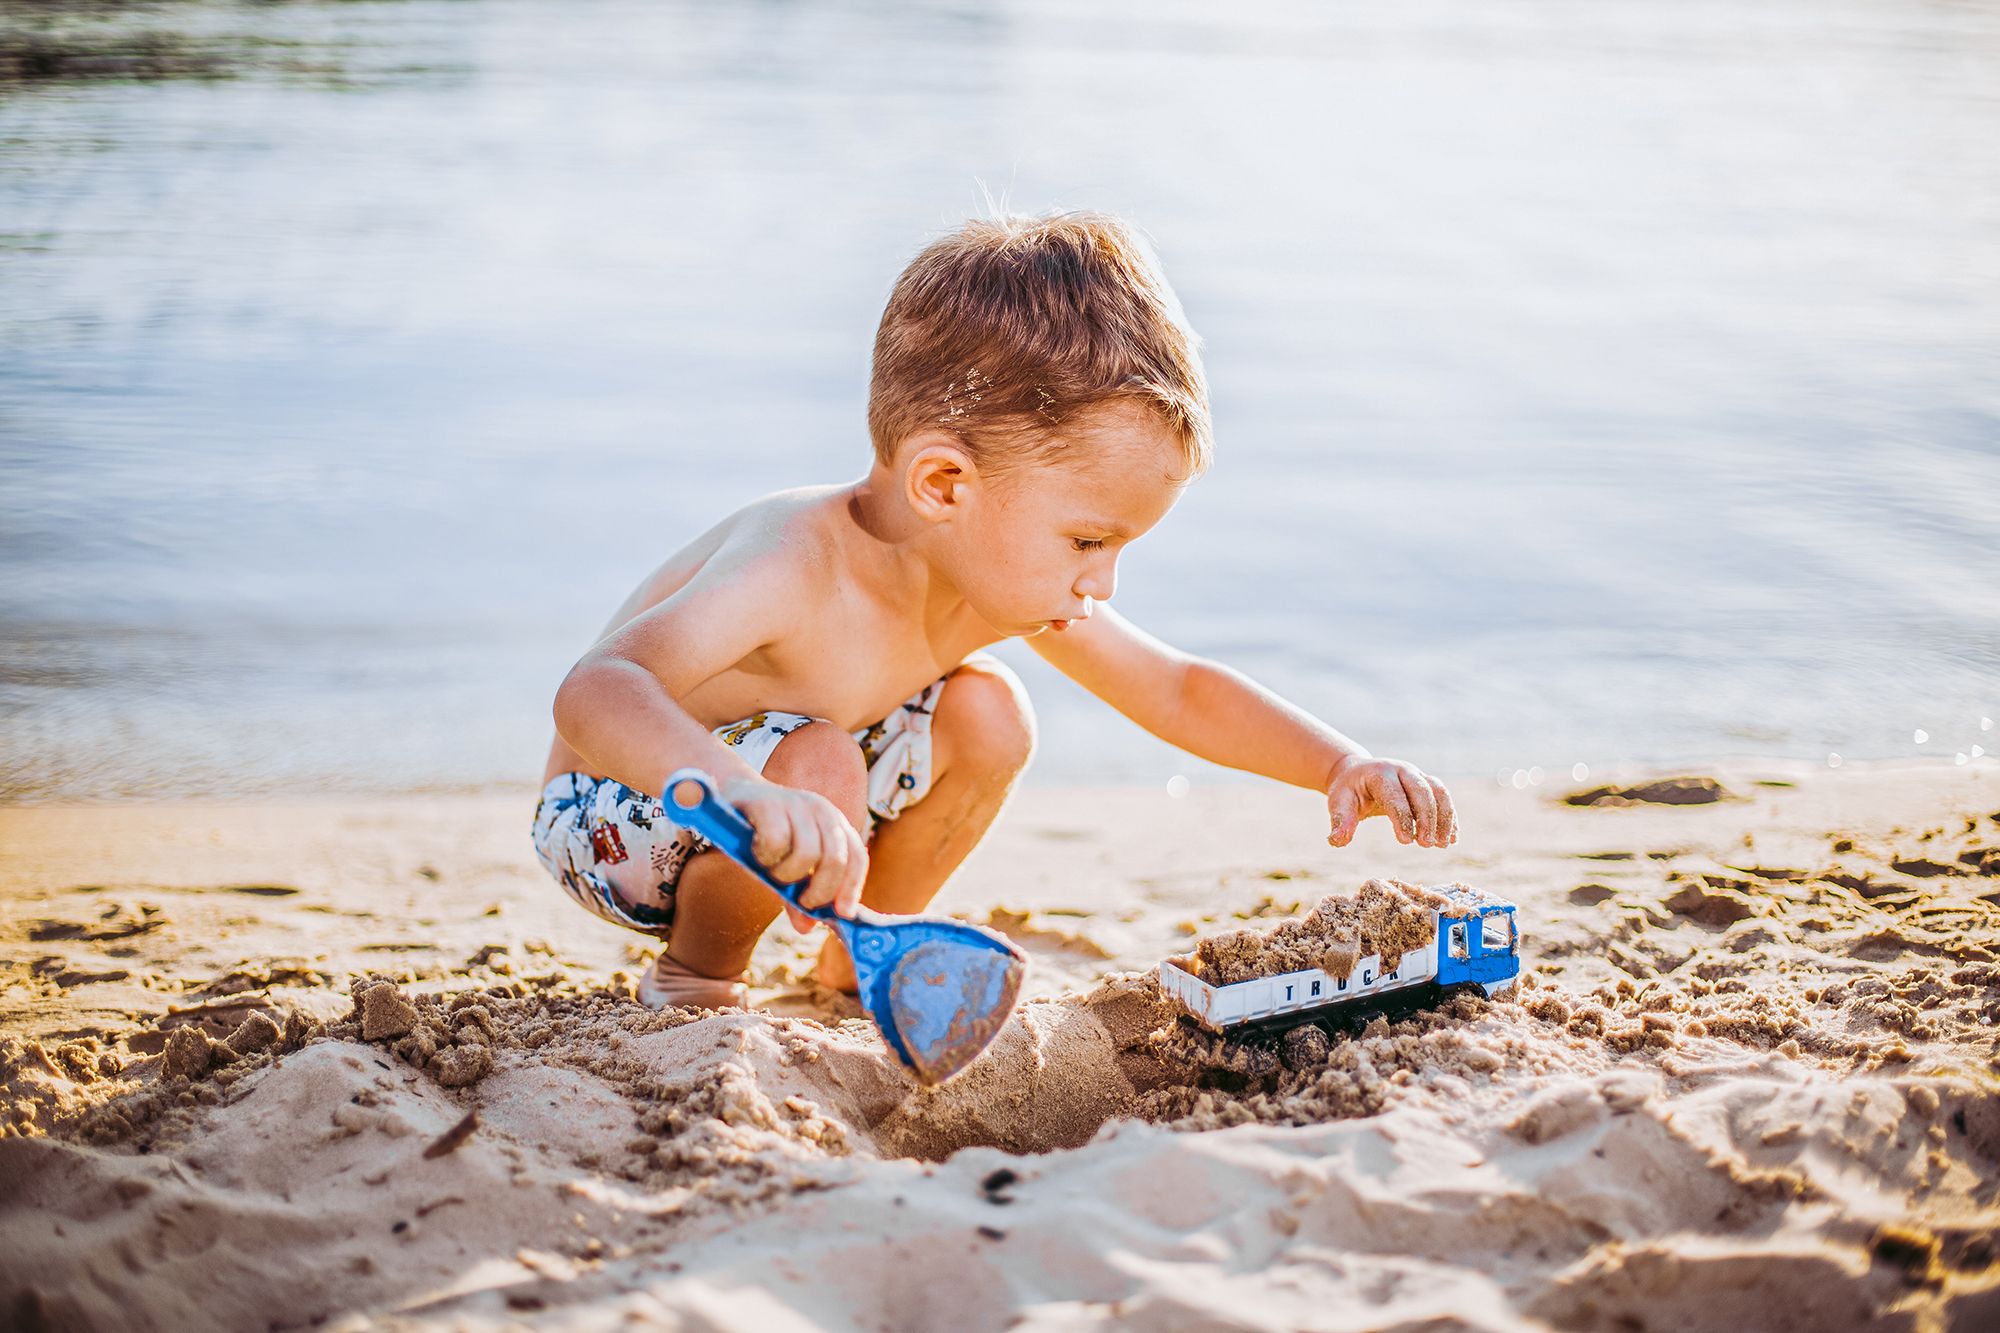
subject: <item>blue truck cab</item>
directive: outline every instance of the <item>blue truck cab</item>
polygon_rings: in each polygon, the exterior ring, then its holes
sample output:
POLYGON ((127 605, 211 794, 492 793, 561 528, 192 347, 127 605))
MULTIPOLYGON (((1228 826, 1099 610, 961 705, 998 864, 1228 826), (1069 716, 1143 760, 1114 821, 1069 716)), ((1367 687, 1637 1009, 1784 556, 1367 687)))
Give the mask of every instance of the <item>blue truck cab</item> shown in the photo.
POLYGON ((1160 964, 1158 976, 1163 991, 1179 1003, 1189 1020, 1217 1032, 1248 1038, 1289 1031, 1303 1023, 1360 1031, 1376 1016, 1396 1018, 1476 989, 1489 999, 1513 985, 1520 973, 1520 943, 1515 904, 1472 886, 1457 882, 1425 887, 1442 901, 1429 909, 1433 935, 1420 949, 1403 951, 1394 969, 1383 970, 1379 954, 1362 957, 1339 975, 1317 966, 1218 985, 1202 978, 1195 957, 1169 958, 1160 964))
POLYGON ((1519 973, 1519 934, 1515 920, 1515 907, 1507 902, 1482 905, 1475 915, 1441 918, 1438 946, 1436 984, 1447 990, 1455 986, 1476 985, 1489 997, 1511 985, 1519 973))

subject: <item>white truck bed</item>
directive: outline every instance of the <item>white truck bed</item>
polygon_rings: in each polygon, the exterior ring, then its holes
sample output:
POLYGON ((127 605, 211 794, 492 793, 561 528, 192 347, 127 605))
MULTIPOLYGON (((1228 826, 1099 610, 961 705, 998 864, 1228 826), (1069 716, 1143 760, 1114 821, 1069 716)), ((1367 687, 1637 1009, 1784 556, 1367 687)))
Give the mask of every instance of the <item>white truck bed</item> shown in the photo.
POLYGON ((1218 1030, 1245 1022, 1269 1019, 1293 1012, 1320 1009, 1374 995, 1396 993, 1435 977, 1437 940, 1402 955, 1395 970, 1384 974, 1379 954, 1363 956, 1344 980, 1317 968, 1262 977, 1220 987, 1201 980, 1170 959, 1159 966, 1161 986, 1203 1024, 1218 1030))

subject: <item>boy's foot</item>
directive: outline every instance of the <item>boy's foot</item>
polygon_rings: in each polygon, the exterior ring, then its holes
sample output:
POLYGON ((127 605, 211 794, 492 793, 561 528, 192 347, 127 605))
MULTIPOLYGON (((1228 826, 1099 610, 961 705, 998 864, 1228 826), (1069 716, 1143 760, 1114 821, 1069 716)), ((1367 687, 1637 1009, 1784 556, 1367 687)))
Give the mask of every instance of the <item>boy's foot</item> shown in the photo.
POLYGON ((638 982, 637 993, 641 1003, 656 1009, 669 1007, 710 1008, 746 1007, 747 995, 745 987, 738 978, 712 978, 694 972, 662 952, 638 982))
POLYGON ((852 996, 858 992, 858 981, 849 956, 837 938, 829 931, 818 957, 813 976, 821 986, 852 996))

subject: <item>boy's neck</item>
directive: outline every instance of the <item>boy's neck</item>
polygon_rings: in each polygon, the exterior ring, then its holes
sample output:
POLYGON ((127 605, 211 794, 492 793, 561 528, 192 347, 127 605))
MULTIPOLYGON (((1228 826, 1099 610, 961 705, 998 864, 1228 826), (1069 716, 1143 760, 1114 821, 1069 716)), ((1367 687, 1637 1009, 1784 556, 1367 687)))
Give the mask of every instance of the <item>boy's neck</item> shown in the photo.
POLYGON ((932 529, 915 514, 902 493, 898 478, 877 464, 866 477, 848 487, 840 499, 847 517, 863 539, 855 544, 854 572, 884 601, 923 605, 925 626, 935 634, 949 629, 955 622, 972 614, 961 593, 930 559, 924 547, 932 529))

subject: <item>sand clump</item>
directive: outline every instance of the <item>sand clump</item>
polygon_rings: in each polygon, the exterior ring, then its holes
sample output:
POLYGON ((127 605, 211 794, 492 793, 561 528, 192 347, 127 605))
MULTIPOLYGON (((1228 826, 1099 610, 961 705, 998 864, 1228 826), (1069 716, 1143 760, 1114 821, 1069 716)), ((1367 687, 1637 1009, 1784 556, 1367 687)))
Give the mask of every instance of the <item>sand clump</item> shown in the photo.
POLYGON ((1425 947, 1434 939, 1433 911, 1451 912, 1450 899, 1396 879, 1370 879, 1352 896, 1327 895, 1304 916, 1284 921, 1266 932, 1247 927, 1200 940, 1192 955, 1192 974, 1212 985, 1229 985, 1259 977, 1317 968, 1345 980, 1361 957, 1379 953, 1384 971, 1394 971, 1404 953, 1425 947))
POLYGON ((174 1030, 169 1035, 162 1059, 164 1073, 169 1077, 178 1077, 192 1080, 205 1073, 213 1056, 213 1044, 204 1034, 193 1028, 182 1027, 174 1030))
POLYGON ((8 1093, 8 1115, 0 1125, 0 1138, 52 1135, 94 1145, 145 1145, 161 1132, 172 1136, 184 1130, 199 1110, 222 1103, 238 1083, 319 1035, 321 1025, 304 1013, 289 1009, 278 1014, 252 1011, 222 1039, 213 1039, 192 1023, 170 1021, 155 1035, 160 1053, 156 1060, 137 1060, 90 1037, 60 1045, 51 1056, 44 1043, 0 1040, 0 1084, 8 1093))
POLYGON ((391 981, 371 978, 366 983, 357 983, 353 994, 364 1040, 373 1041, 403 1036, 411 1032, 419 1020, 418 1011, 391 981))

